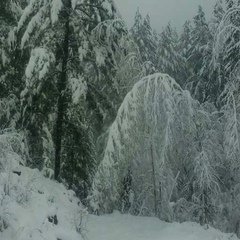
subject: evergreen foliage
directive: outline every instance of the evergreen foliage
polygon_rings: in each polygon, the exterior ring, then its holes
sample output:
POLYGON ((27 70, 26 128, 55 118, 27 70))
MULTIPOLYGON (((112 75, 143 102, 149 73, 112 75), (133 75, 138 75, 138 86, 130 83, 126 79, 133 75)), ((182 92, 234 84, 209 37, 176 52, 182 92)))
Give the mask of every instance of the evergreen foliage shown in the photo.
POLYGON ((139 52, 141 57, 141 61, 144 62, 150 61, 152 64, 156 66, 157 64, 156 54, 158 39, 156 32, 152 30, 150 21, 150 17, 148 14, 143 20, 143 18, 139 10, 140 9, 138 9, 135 16, 135 21, 133 26, 131 29, 131 34, 134 40, 138 47, 139 52))

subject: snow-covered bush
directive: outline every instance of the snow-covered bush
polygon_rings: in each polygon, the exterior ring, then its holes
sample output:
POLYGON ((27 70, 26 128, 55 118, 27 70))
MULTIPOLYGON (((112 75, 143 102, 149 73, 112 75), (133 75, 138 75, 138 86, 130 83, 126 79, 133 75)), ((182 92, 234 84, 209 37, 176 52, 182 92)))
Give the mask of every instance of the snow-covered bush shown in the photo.
POLYGON ((5 193, 3 192, 1 192, 0 195, 0 232, 2 232, 10 226, 11 226, 11 222, 13 218, 13 215, 10 209, 9 210, 8 201, 9 201, 6 197, 5 193))
POLYGON ((18 133, 10 132, 7 131, 3 132, 3 130, 1 135, 0 133, 0 231, 2 232, 13 224, 14 218, 14 214, 10 206, 10 204, 13 199, 20 204, 28 200, 28 193, 29 189, 25 186, 22 186, 21 183, 16 184, 16 179, 15 175, 21 174, 17 166, 20 164, 23 165, 25 162, 21 156, 25 157, 24 152, 25 154, 24 148, 25 148, 23 140, 23 135, 18 133))

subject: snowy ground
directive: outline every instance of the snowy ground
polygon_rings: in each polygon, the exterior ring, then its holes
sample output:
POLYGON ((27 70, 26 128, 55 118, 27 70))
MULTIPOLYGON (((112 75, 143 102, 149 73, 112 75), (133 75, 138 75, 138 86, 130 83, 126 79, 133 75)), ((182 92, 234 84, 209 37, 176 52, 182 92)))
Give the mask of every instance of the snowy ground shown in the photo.
POLYGON ((63 185, 46 178, 37 170, 33 170, 25 167, 18 163, 16 156, 8 156, 5 158, 0 159, 0 240, 81 240, 83 235, 89 240, 204 240, 235 240, 239 239, 235 235, 222 233, 219 231, 211 228, 206 230, 197 224, 193 223, 185 223, 183 224, 162 222, 156 218, 138 217, 127 215, 122 215, 117 211, 109 215, 99 216, 88 215, 72 191, 68 191, 63 185))
POLYGON ((84 209, 81 205, 79 200, 75 197, 73 191, 68 191, 63 185, 44 177, 41 172, 23 166, 18 163, 22 160, 17 161, 16 156, 9 155, 3 159, 0 158, 0 240, 78 240, 82 239, 81 234, 82 218, 85 214, 84 209))
POLYGON ((135 217, 128 215, 122 215, 117 212, 112 214, 99 217, 95 216, 90 216, 87 225, 88 232, 87 235, 89 240, 236 240, 238 239, 235 235, 231 234, 225 234, 217 230, 211 228, 207 230, 195 223, 185 223, 181 224, 175 223, 166 223, 159 220, 155 218, 141 217, 135 217))

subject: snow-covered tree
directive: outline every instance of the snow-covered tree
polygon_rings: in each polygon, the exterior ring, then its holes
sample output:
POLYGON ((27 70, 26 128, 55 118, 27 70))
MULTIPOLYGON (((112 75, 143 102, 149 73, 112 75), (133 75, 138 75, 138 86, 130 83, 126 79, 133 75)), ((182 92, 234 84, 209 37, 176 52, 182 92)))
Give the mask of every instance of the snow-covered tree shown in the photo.
POLYGON ((182 29, 182 31, 179 39, 180 43, 180 48, 182 52, 181 55, 187 60, 189 56, 190 53, 189 52, 190 49, 192 44, 191 43, 192 38, 191 37, 192 29, 192 25, 190 21, 186 21, 183 26, 182 29))
POLYGON ((157 62, 156 61, 156 53, 158 38, 157 33, 152 29, 150 21, 150 16, 148 15, 143 19, 139 9, 136 12, 134 24, 130 31, 131 31, 132 36, 139 49, 139 53, 141 57, 141 61, 144 62, 150 61, 152 64, 156 66, 157 62))
MULTIPOLYGON (((174 210, 170 204, 171 201, 177 201, 177 182, 178 178, 184 177, 185 173, 181 167, 185 161, 187 167, 191 165, 194 167, 193 160, 195 159, 204 169, 196 167, 196 171, 207 171, 206 174, 210 172, 212 165, 210 162, 213 155, 211 151, 215 147, 212 138, 209 140, 209 136, 203 134, 207 132, 207 129, 200 131, 197 127, 199 124, 206 125, 209 120, 209 114, 200 106, 198 102, 192 99, 188 91, 183 91, 179 85, 170 77, 164 74, 155 74, 144 78, 135 84, 132 90, 128 93, 119 109, 117 117, 110 129, 106 148, 103 159, 94 178, 90 200, 91 205, 94 211, 108 212, 121 205, 121 198, 124 194, 125 188, 123 184, 125 178, 130 172, 131 179, 131 183, 129 195, 129 201, 131 206, 129 211, 135 214, 149 215, 154 214, 165 220, 170 221, 174 220, 174 210), (210 142, 206 143, 205 159, 198 157, 202 154, 202 149, 199 149, 199 145, 205 141, 205 137, 210 142), (202 138, 196 136, 198 131, 202 133, 202 138)), ((208 186, 216 181, 214 169, 210 178, 206 178, 196 179, 196 184, 208 186)), ((211 137, 216 135, 213 133, 211 137)), ((194 184, 193 179, 191 183, 194 184)))
POLYGON ((115 78, 117 83, 119 87, 119 93, 121 101, 122 101, 127 93, 131 90, 133 86, 137 81, 143 77, 148 75, 150 73, 156 72, 156 69, 152 62, 148 61, 144 62, 142 62, 141 56, 140 56, 138 47, 135 42, 131 39, 131 35, 130 38, 127 42, 128 43, 127 50, 128 48, 127 54, 122 55, 119 60, 117 66, 115 78))
MULTIPOLYGON (((82 179, 87 179, 79 172, 79 168, 84 168, 85 174, 90 174, 94 159, 94 153, 89 151, 94 141, 85 125, 91 119, 97 122, 91 122, 92 127, 104 119, 107 107, 112 110, 113 106, 108 95, 117 88, 111 77, 114 73, 116 63, 115 52, 124 49, 121 40, 127 32, 123 22, 117 16, 115 7, 111 1, 67 1, 53 0, 49 2, 44 0, 40 1, 31 0, 29 4, 25 9, 15 31, 22 36, 20 44, 22 51, 30 53, 30 57, 25 72, 25 87, 21 95, 23 124, 30 132, 31 143, 36 144, 32 149, 40 160, 40 167, 45 164, 41 156, 45 155, 43 144, 41 144, 42 136, 49 132, 52 138, 47 140, 54 143, 54 159, 50 159, 55 166, 55 179, 67 178, 64 170, 64 174, 60 175, 60 168, 72 169, 73 176, 77 176, 79 180, 74 177, 75 183, 70 183, 71 186, 82 179), (77 168, 68 165, 74 163, 77 168), (78 151, 71 155, 77 147, 78 151), (80 151, 81 147, 85 151, 80 151), (101 120, 96 121, 97 117, 101 120)), ((50 149, 46 151, 52 153, 50 149)))
POLYGON ((203 120, 199 114, 199 118, 200 117, 197 121, 196 126, 196 146, 197 152, 196 156, 191 163, 193 168, 192 185, 193 189, 192 202, 193 204, 190 211, 192 218, 197 220, 202 225, 212 223, 215 215, 216 207, 215 201, 220 193, 220 179, 217 170, 221 163, 223 158, 223 151, 221 139, 221 135, 219 132, 219 127, 221 126, 218 120, 218 115, 215 108, 211 104, 207 104, 203 109, 205 115, 203 120))
POLYGON ((218 0, 215 5, 214 8, 213 12, 213 16, 210 22, 211 31, 215 34, 215 32, 218 26, 222 19, 225 12, 225 11, 224 7, 223 2, 222 0, 218 0))
POLYGON ((182 86, 184 85, 184 80, 186 80, 186 77, 184 73, 184 62, 185 62, 181 54, 180 55, 179 43, 179 39, 178 35, 176 31, 171 25, 169 22, 168 25, 165 27, 160 35, 160 38, 157 52, 157 56, 158 60, 157 67, 160 72, 166 73, 168 74, 179 81, 178 83, 182 86))
POLYGON ((192 74, 192 68, 191 70, 189 59, 190 55, 190 51, 192 44, 192 39, 191 35, 192 31, 192 25, 191 21, 186 21, 183 26, 182 29, 179 39, 178 50, 182 58, 182 64, 181 73, 182 83, 181 83, 183 88, 185 88, 185 86, 188 82, 188 78, 191 78, 192 74))
POLYGON ((240 196, 239 191, 240 184, 239 171, 239 135, 240 131, 239 124, 239 105, 239 87, 238 83, 228 83, 225 88, 221 96, 221 120, 223 127, 223 135, 222 137, 223 141, 224 157, 222 162, 221 160, 222 170, 220 173, 221 179, 223 183, 222 192, 218 201, 218 218, 226 219, 224 221, 228 223, 224 225, 221 221, 217 221, 217 227, 229 231, 234 232, 239 236, 239 220, 238 216, 240 211, 239 204, 239 200, 240 196))
POLYGON ((21 15, 22 11, 22 10, 26 5, 28 1, 29 0, 14 0, 12 1, 2 0, 0 4, 1 9, 0 18, 0 22, 2 23, 4 22, 12 26, 17 22, 21 15))
POLYGON ((209 67, 211 59, 212 36, 210 31, 209 26, 205 18, 205 14, 201 6, 199 6, 197 15, 194 18, 194 26, 192 30, 191 37, 192 37, 191 42, 190 55, 189 59, 190 66, 192 70, 192 75, 189 81, 189 87, 194 97, 198 99, 199 101, 203 102, 207 100, 209 95, 211 95, 207 92, 212 90, 211 80, 213 80, 209 78, 209 67))
POLYGON ((239 221, 237 216, 240 210, 238 205, 239 197, 239 185, 240 179, 238 178, 239 174, 239 123, 239 69, 239 59, 238 55, 239 51, 239 18, 238 14, 240 10, 239 7, 239 1, 226 1, 226 6, 227 8, 216 30, 214 41, 213 61, 215 69, 222 69, 219 75, 219 79, 223 89, 219 99, 221 104, 222 121, 224 125, 224 144, 225 160, 224 164, 225 168, 225 174, 222 178, 225 184, 222 195, 221 200, 226 207, 224 211, 220 211, 219 215, 225 217, 228 223, 225 227, 219 223, 219 226, 227 231, 235 231, 239 236, 239 221))
POLYGON ((225 74, 227 79, 233 80, 238 73, 239 60, 238 57, 239 49, 238 44, 240 40, 239 37, 239 29, 240 23, 238 14, 239 12, 239 5, 231 3, 232 7, 227 10, 223 16, 219 25, 216 32, 215 39, 213 56, 214 58, 216 68, 221 63, 224 67, 225 74))
POLYGON ((16 39, 13 38, 13 34, 12 30, 16 24, 20 17, 22 13, 22 9, 26 6, 26 1, 22 0, 7 1, 3 0, 0 4, 1 11, 0 16, 0 26, 1 24, 0 33, 0 66, 1 70, 0 77, 0 84, 2 89, 0 97, 7 97, 8 94, 15 94, 19 93, 21 84, 21 77, 23 72, 23 68, 22 64, 24 64, 23 60, 25 55, 21 56, 16 45, 16 39))

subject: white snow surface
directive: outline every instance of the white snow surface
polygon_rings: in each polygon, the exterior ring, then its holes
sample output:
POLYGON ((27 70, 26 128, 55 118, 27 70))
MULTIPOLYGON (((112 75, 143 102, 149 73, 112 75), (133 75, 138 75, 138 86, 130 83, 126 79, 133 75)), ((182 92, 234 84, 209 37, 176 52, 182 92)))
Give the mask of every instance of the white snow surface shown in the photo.
POLYGON ((196 223, 187 222, 182 224, 178 223, 169 223, 163 222, 156 218, 148 217, 136 217, 129 215, 123 215, 116 211, 113 214, 101 216, 99 217, 90 215, 87 224, 87 236, 89 240, 237 240, 238 238, 233 234, 225 234, 218 230, 209 227, 209 229, 205 229, 196 223))
POLYGON ((37 170, 33 170, 18 164, 17 159, 12 155, 6 156, 7 162, 0 158, 0 240, 55 240, 59 239, 64 240, 81 240, 82 238, 78 232, 79 228, 79 224, 86 213, 81 205, 79 200, 73 195, 75 195, 73 191, 68 191, 63 185, 44 177, 42 173, 37 170), (56 215, 57 219, 57 224, 50 220, 56 215), (3 220, 8 226, 8 228, 3 227, 3 220), (21 175, 13 173, 12 171, 21 172, 21 175))
POLYGON ((128 215, 124 215, 116 211, 109 215, 98 216, 88 215, 75 196, 73 191, 68 191, 63 185, 49 179, 43 177, 42 173, 37 170, 30 169, 19 164, 19 160, 17 156, 13 154, 0 155, 0 240, 67 240, 79 240, 83 239, 92 240, 204 240, 237 240, 238 238, 233 234, 226 234, 212 228, 206 229, 195 223, 167 223, 153 217, 139 217, 128 215), (49 222, 48 217, 52 217, 56 215, 58 223, 49 222), (1 225, 3 221, 7 222, 8 228, 1 230, 1 225), (20 176, 12 172, 21 172, 20 176), (79 235, 80 231, 84 235, 79 235))

